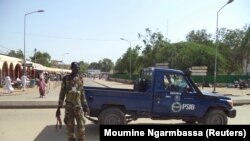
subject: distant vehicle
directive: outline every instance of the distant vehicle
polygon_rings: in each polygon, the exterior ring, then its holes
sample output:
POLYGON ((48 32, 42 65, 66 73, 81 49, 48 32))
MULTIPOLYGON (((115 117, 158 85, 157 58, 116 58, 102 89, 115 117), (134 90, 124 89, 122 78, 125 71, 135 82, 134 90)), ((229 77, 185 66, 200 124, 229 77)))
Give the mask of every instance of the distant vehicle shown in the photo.
POLYGON ((241 89, 245 89, 249 87, 250 87, 249 84, 250 86, 250 81, 248 80, 240 80, 239 83, 239 88, 241 89))
POLYGON ((199 89, 192 80, 190 76, 191 72, 189 71, 183 72, 179 70, 170 69, 158 67, 150 67, 142 70, 140 74, 140 78, 137 79, 134 84, 134 89, 101 88, 95 87, 85 87, 85 92, 88 104, 89 104, 90 112, 87 118, 97 123, 106 125, 113 124, 117 125, 122 124, 126 124, 139 118, 150 118, 153 120, 159 120, 180 119, 186 122, 190 123, 209 124, 224 125, 228 123, 228 117, 232 118, 236 117, 236 111, 233 107, 233 102, 230 97, 223 96, 218 94, 202 92, 199 89))

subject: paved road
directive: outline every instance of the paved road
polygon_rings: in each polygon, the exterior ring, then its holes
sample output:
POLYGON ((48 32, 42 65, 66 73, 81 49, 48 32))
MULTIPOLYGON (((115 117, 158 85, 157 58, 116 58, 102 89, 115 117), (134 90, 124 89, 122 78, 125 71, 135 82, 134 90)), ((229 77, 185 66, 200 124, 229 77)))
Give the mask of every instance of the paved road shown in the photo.
MULTIPOLYGON (((66 130, 64 124, 61 130, 56 130, 55 127, 56 122, 55 113, 56 109, 0 109, 0 141, 20 141, 18 140, 26 141, 66 141, 66 130)), ((237 117, 233 119, 229 118, 229 125, 250 125, 250 105, 245 105, 243 106, 236 106, 237 112, 237 117)), ((94 124, 87 120, 86 125, 86 141, 100 141, 99 132, 99 126, 94 124)), ((144 124, 162 124, 175 125, 186 124, 179 120, 152 120, 144 118, 128 123, 131 124, 137 125, 144 124)), ((62 109, 62 113, 64 112, 62 109)))
MULTIPOLYGON (((56 84, 56 86, 54 86, 54 82, 51 86, 49 93, 46 94, 44 99, 39 97, 39 92, 38 88, 28 88, 27 91, 23 92, 20 90, 16 90, 14 93, 10 94, 0 94, 0 108, 53 108, 57 107, 58 100, 60 89, 60 83, 56 84)), ((91 86, 102 87, 106 87, 101 83, 99 83, 86 78, 85 81, 85 86, 91 86)))
MULTIPOLYGON (((66 133, 65 126, 60 130, 55 131, 55 127, 56 121, 55 114, 56 108, 44 109, 36 109, 35 105, 38 105, 44 103, 51 103, 55 106, 57 103, 60 87, 53 87, 50 91, 45 98, 39 98, 38 90, 34 88, 35 89, 31 93, 25 92, 24 93, 20 91, 10 95, 2 94, 0 96, 0 105, 4 103, 14 104, 18 104, 17 102, 25 103, 29 105, 34 105, 33 109, 0 109, 0 141, 14 141, 18 140, 33 141, 66 141, 66 133)), ((237 118, 233 119, 229 119, 229 124, 250 124, 250 105, 245 105, 243 106, 236 106, 237 112, 237 118)), ((104 85, 111 87, 112 86, 118 88, 132 88, 132 85, 128 85, 96 79, 97 80, 92 81, 89 79, 85 79, 85 86, 100 86, 104 87, 104 85)), ((86 124, 86 129, 87 133, 86 138, 87 141, 99 141, 99 126, 93 124, 88 120, 86 124)), ((149 119, 141 119, 136 121, 131 122, 130 124, 183 124, 183 122, 178 120, 157 121, 153 121, 149 119)), ((244 100, 248 100, 249 96, 245 94, 231 95, 232 99, 244 100)), ((62 113, 64 112, 62 109, 62 113)))
MULTIPOLYGON (((65 141, 67 140, 66 133, 66 127, 63 125, 62 129, 58 130, 57 131, 55 127, 56 123, 55 113, 56 109, 0 109, 0 126, 1 124, 0 133, 0 140, 3 141, 20 141, 18 140, 27 141, 65 141)), ((86 140, 89 141, 98 141, 99 139, 99 126, 93 124, 88 121, 87 121, 86 125, 87 131, 86 129, 87 133, 86 140)), ((64 110, 62 110, 62 113, 64 113, 64 110)), ((63 119, 63 114, 62 117, 63 119)))
MULTIPOLYGON (((18 90, 12 94, 0 94, 0 108, 11 108, 9 107, 16 108, 55 108, 57 105, 60 88, 60 83, 58 84, 51 84, 51 88, 48 94, 46 94, 45 98, 39 98, 38 88, 31 88, 27 90, 27 92, 18 91, 18 90)), ((250 89, 242 90, 231 88, 230 89, 226 88, 217 88, 217 91, 223 94, 231 97, 234 101, 235 105, 248 104, 250 103, 250 89)), ((132 85, 114 82, 112 81, 108 81, 101 79, 102 80, 96 79, 92 80, 92 79, 85 78, 85 86, 109 87, 116 88, 121 88, 132 89, 133 87, 132 85)), ((202 90, 211 91, 212 91, 212 88, 205 88, 202 90)))

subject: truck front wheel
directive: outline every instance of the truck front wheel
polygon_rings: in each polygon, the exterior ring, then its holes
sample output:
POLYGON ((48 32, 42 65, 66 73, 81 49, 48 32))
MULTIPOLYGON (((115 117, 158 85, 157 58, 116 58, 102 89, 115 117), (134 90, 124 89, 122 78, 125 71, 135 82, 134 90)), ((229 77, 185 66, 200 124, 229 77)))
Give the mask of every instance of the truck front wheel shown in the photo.
POLYGON ((98 118, 99 122, 99 124, 106 125, 125 125, 126 123, 126 119, 125 114, 122 112, 123 111, 117 108, 108 108, 104 110, 100 113, 100 114, 98 118))
POLYGON ((216 109, 215 110, 211 110, 205 115, 201 121, 201 124, 210 125, 227 125, 228 119, 227 121, 227 117, 224 111, 216 109))

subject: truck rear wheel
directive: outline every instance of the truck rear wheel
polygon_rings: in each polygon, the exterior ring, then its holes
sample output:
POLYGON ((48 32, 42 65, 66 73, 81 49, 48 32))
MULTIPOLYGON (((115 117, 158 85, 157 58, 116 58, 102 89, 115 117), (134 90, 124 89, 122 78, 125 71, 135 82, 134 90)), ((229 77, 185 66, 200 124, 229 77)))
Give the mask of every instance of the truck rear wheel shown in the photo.
POLYGON ((201 124, 210 125, 227 125, 228 119, 227 121, 227 117, 224 111, 220 110, 216 109, 218 110, 211 110, 207 113, 203 119, 202 118, 201 124))
POLYGON ((122 112, 123 111, 117 108, 108 108, 104 110, 100 113, 100 114, 98 118, 99 122, 99 124, 106 125, 125 125, 126 123, 126 119, 125 114, 122 112))

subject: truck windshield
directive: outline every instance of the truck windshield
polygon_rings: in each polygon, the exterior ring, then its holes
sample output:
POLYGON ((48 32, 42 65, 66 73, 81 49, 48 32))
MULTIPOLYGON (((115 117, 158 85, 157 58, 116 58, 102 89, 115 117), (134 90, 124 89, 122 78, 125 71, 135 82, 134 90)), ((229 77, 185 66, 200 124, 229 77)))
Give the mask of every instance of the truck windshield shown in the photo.
POLYGON ((177 74, 165 74, 164 76, 164 80, 165 88, 171 91, 174 91, 181 92, 185 90, 190 88, 183 75, 177 74))

